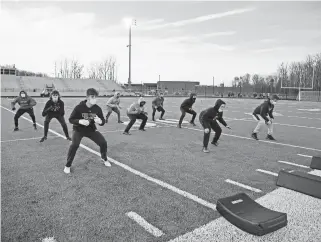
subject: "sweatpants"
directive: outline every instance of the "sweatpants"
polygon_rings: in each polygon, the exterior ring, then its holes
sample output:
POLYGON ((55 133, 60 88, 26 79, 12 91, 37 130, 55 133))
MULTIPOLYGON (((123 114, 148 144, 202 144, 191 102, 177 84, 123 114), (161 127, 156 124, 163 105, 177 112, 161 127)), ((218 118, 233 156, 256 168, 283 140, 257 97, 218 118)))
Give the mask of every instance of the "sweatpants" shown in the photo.
POLYGON ((192 122, 193 124, 196 117, 197 113, 193 110, 186 109, 180 108, 180 109, 182 113, 179 121, 179 125, 181 125, 186 114, 187 113, 191 114, 193 115, 191 120, 191 124, 192 122))
POLYGON ((27 112, 30 116, 34 124, 36 123, 36 121, 33 108, 25 109, 23 109, 19 108, 14 117, 14 121, 15 127, 18 127, 18 120, 23 114, 27 112))
POLYGON ((53 118, 56 118, 61 125, 65 134, 66 137, 69 137, 68 129, 65 121, 64 116, 51 116, 47 115, 44 122, 44 136, 48 137, 47 136, 49 127, 49 124, 53 118))
POLYGON ((160 118, 163 118, 163 116, 165 112, 165 111, 162 106, 158 106, 157 108, 153 107, 151 108, 153 109, 152 118, 154 119, 156 111, 157 110, 159 112, 161 112, 161 114, 160 118))
POLYGON ((72 140, 72 142, 69 148, 67 160, 66 167, 71 167, 73 161, 78 148, 83 137, 87 137, 88 138, 97 144, 100 148, 101 157, 103 160, 107 160, 107 142, 104 137, 98 130, 90 132, 85 132, 73 131, 72 140))
POLYGON ((257 115, 258 119, 253 115, 253 117, 257 122, 258 120, 258 123, 256 127, 253 132, 254 133, 259 133, 265 125, 266 126, 268 127, 268 135, 272 135, 273 133, 273 123, 269 124, 266 124, 264 119, 259 115, 257 115))
POLYGON ((141 119, 142 121, 141 125, 140 125, 139 129, 144 129, 145 126, 148 118, 145 114, 141 113, 139 114, 127 114, 128 118, 129 116, 130 121, 127 126, 124 132, 129 132, 129 131, 136 121, 137 119, 141 119))
POLYGON ((106 116, 106 121, 108 121, 108 119, 112 112, 113 111, 117 114, 118 118, 118 123, 120 120, 120 110, 116 107, 111 107, 107 106, 107 110, 108 112, 106 116))
POLYGON ((201 124, 204 129, 209 129, 209 132, 207 133, 206 134, 204 130, 203 145, 203 147, 207 148, 208 146, 211 130, 213 129, 215 133, 215 135, 212 142, 214 143, 218 141, 221 135, 222 131, 221 127, 219 125, 216 120, 208 121, 204 121, 201 116, 200 116, 199 120, 201 124))

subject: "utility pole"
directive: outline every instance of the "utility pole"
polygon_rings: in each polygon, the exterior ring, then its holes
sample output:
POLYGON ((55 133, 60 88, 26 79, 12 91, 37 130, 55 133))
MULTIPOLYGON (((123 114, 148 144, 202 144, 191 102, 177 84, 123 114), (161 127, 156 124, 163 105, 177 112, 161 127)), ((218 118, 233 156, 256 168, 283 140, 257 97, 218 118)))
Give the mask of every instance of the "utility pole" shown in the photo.
POLYGON ((214 75, 213 78, 213 98, 215 96, 214 87, 214 75))
POLYGON ((132 48, 131 41, 131 30, 133 25, 136 25, 136 20, 132 19, 128 19, 127 22, 127 23, 129 26, 129 44, 127 46, 129 49, 129 68, 128 85, 129 89, 131 89, 131 46, 132 48))

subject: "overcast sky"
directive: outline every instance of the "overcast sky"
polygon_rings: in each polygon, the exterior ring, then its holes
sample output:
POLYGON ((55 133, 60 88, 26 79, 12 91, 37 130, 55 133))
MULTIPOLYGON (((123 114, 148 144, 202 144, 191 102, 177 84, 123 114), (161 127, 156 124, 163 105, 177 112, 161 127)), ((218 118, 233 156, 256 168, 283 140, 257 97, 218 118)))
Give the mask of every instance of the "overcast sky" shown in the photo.
POLYGON ((215 82, 230 84, 233 77, 249 73, 269 74, 274 73, 281 62, 305 60, 306 55, 321 52, 321 2, 106 2, 53 2, 39 2, 14 1, 1 3, 1 26, 0 41, 1 45, 0 64, 15 64, 18 69, 43 72, 53 75, 55 62, 66 58, 76 58, 88 68, 93 62, 102 60, 111 55, 116 57, 118 65, 118 79, 123 83, 128 81, 128 29, 123 22, 124 18, 131 17, 137 19, 137 25, 132 30, 132 83, 156 82, 161 74, 161 80, 199 81, 203 84, 212 84, 212 77, 215 76, 215 82))

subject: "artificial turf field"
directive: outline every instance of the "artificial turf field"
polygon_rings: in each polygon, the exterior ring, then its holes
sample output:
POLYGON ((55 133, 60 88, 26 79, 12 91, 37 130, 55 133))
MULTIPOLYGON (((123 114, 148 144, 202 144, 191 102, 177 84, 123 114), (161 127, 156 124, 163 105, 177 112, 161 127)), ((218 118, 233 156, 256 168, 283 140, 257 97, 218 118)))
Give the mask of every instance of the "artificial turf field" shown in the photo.
MULTIPOLYGON (((201 237, 190 237, 184 239, 184 235, 221 217, 215 209, 217 199, 241 192, 245 192, 254 199, 263 198, 279 187, 275 185, 277 172, 284 168, 300 170, 309 172, 310 156, 321 156, 321 103, 281 101, 276 105, 274 127, 276 142, 265 141, 266 129, 259 135, 260 141, 253 140, 250 135, 256 124, 249 113, 264 100, 238 99, 222 99, 228 103, 223 116, 233 130, 228 130, 221 125, 223 132, 218 147, 209 145, 210 154, 201 152, 202 146, 203 132, 197 116, 196 121, 197 127, 192 127, 188 122, 191 116, 187 113, 182 130, 176 127, 180 115, 179 106, 184 98, 165 98, 165 122, 151 122, 151 98, 146 98, 146 105, 149 118, 146 132, 137 131, 137 127, 133 127, 131 136, 122 135, 125 124, 118 124, 115 112, 110 116, 108 124, 98 128, 104 135, 108 143, 108 155, 112 160, 112 167, 106 167, 100 162, 97 145, 84 138, 68 175, 63 172, 70 143, 65 139, 60 124, 54 119, 50 124, 49 138, 43 143, 38 143, 44 132, 41 126, 35 132, 30 121, 20 117, 19 124, 20 131, 14 133, 13 114, 10 108, 10 100, 2 98, 1 108, 1 193, 2 197, 1 218, 1 241, 40 241, 45 238, 53 237, 58 241, 140 241, 168 241, 179 237, 176 241, 202 241, 201 237), (135 219, 142 218, 154 227, 144 225, 135 219), (250 186, 245 189, 234 182, 250 186)), ((280 240, 271 239, 270 235, 243 240, 237 232, 225 241, 302 241, 321 242, 321 200, 306 196, 305 204, 315 204, 307 209, 306 214, 316 214, 312 219, 294 225, 290 215, 288 227, 274 233, 280 233, 280 240), (286 235, 282 234, 282 230, 287 230, 286 235)), ((72 125, 68 123, 68 119, 72 109, 83 99, 79 98, 63 98, 69 131, 71 133, 72 125)), ((214 105, 215 99, 198 98, 193 109, 199 114, 201 110, 214 105)), ((44 120, 41 113, 47 98, 38 98, 35 113, 38 124, 43 125, 44 120)), ((121 98, 122 120, 127 121, 126 108, 138 98, 121 98)), ((106 115, 105 104, 108 98, 100 98, 98 102, 106 115)), ((223 241, 211 237, 203 241, 223 241)), ((26 113, 23 117, 31 119, 26 113)), ((160 113, 156 113, 157 120, 160 113)))

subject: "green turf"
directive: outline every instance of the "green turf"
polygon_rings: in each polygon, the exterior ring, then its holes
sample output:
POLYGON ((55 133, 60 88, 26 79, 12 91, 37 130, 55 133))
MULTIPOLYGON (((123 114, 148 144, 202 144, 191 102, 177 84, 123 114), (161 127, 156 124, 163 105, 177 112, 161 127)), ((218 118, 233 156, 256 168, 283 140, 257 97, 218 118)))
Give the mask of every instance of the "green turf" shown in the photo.
MULTIPOLYGON (((166 241, 192 230, 218 217, 218 213, 156 184, 139 177, 115 165, 110 168, 104 167, 97 156, 79 147, 70 176, 63 173, 69 142, 58 137, 52 137, 40 145, 38 140, 1 142, 2 166, 2 241, 39 241, 43 238, 53 236, 59 241, 166 241), (155 238, 125 215, 131 211, 135 212, 166 234, 160 238, 155 238)), ((217 199, 240 192, 246 192, 255 199, 275 189, 275 177, 256 172, 255 169, 263 169, 277 173, 282 168, 290 167, 276 161, 283 160, 309 166, 310 159, 296 156, 298 154, 319 155, 319 151, 311 151, 299 148, 269 144, 247 139, 256 122, 246 121, 228 121, 233 130, 229 131, 223 128, 223 133, 241 137, 222 136, 218 147, 210 146, 210 154, 202 154, 202 134, 198 120, 196 130, 178 129, 169 125, 158 124, 157 128, 149 129, 145 132, 133 131, 131 136, 122 136, 123 124, 117 124, 113 113, 108 124, 100 128, 108 142, 108 155, 116 160, 150 176, 165 182, 215 204, 217 199), (226 178, 263 190, 259 194, 245 190, 225 182, 226 178)), ((275 122, 321 128, 319 119, 288 118, 284 116, 298 116, 314 118, 321 118, 320 112, 316 113, 298 112, 298 108, 320 108, 320 103, 304 103, 280 102, 276 109, 284 117, 276 117, 275 122)), ((317 141, 321 134, 321 130, 275 125, 276 137, 282 143, 321 149, 317 141)), ((42 136, 43 128, 34 131, 29 121, 20 119, 21 132, 13 132, 13 114, 2 109, 1 128, 1 140, 10 140, 37 137, 42 136)), ((249 100, 227 99, 228 107, 224 115, 228 118, 252 118, 244 112, 249 112, 263 100, 249 100)), ((166 118, 179 119, 178 106, 183 99, 165 98, 166 118)), ((197 112, 213 104, 215 100, 203 99, 197 101, 194 108, 197 112)), ((80 99, 65 99, 66 111, 66 120, 80 99)), ((38 123, 44 124, 41 112, 46 99, 38 99, 39 102, 35 110, 38 123)), ((121 100, 122 116, 125 116, 125 108, 137 99, 125 99, 121 100)), ((49 127, 63 135, 62 129, 57 121, 52 121, 49 127)), ((98 147, 91 141, 84 139, 82 143, 99 152, 98 147)), ((151 119, 150 99, 147 98, 147 110, 151 119)), ((104 108, 103 103, 107 100, 103 99, 98 102, 104 108)), ((2 105, 8 107, 7 103, 3 101, 2 105)), ((188 114, 185 120, 190 120, 188 114)), ((192 128, 189 124, 183 126, 192 128)), ((303 168, 295 168, 301 170, 308 170, 303 168)))

